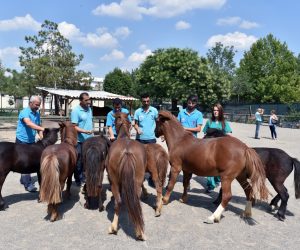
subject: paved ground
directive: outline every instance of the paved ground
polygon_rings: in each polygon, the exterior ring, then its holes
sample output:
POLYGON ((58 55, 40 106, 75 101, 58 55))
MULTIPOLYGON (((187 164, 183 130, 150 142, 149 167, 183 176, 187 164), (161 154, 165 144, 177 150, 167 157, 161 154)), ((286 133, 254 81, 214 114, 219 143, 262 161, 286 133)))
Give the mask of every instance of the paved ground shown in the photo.
MULTIPOLYGON (((106 194, 107 198, 104 204, 106 208, 105 212, 91 211, 83 209, 84 198, 77 187, 72 187, 72 199, 64 202, 59 211, 63 214, 63 219, 55 223, 51 223, 45 219, 46 213, 46 204, 37 203, 37 193, 27 193, 19 183, 20 174, 10 173, 5 182, 2 193, 5 200, 9 206, 8 210, 0 212, 0 249, 140 249, 144 248, 155 249, 253 249, 299 249, 300 211, 299 207, 300 201, 295 199, 293 184, 293 172, 285 183, 290 195, 286 222, 278 221, 269 210, 267 203, 259 203, 253 210, 253 223, 247 223, 239 217, 245 206, 245 197, 242 190, 235 181, 233 185, 233 197, 219 224, 210 225, 204 224, 203 220, 216 209, 212 202, 218 192, 207 195, 204 190, 205 178, 194 176, 191 183, 191 189, 188 204, 181 204, 178 200, 182 192, 181 175, 175 187, 175 191, 171 197, 171 203, 163 208, 161 217, 155 218, 152 206, 155 200, 155 190, 151 188, 147 190, 153 194, 147 200, 142 202, 143 213, 145 218, 147 242, 139 242, 134 239, 134 233, 126 212, 122 210, 120 221, 120 229, 118 235, 108 235, 108 228, 113 216, 113 205, 111 201, 111 192, 107 190, 106 194)), ((278 147, 288 152, 291 156, 300 158, 299 146, 300 136, 300 130, 278 128, 279 141, 270 140, 269 127, 263 126, 261 132, 261 140, 253 139, 255 129, 254 125, 232 123, 234 135, 250 146, 257 146, 278 147)), ((2 129, 0 133, 0 141, 14 141, 15 131, 2 129)), ((105 179, 105 188, 109 183, 105 179)), ((269 187, 273 194, 276 193, 269 187)))

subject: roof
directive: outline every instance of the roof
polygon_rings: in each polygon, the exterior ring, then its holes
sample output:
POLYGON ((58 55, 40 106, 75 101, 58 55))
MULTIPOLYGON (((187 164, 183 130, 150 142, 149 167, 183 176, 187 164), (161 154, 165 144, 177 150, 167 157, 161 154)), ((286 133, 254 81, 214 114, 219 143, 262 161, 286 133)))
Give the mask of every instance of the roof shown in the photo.
POLYGON ((35 87, 38 89, 42 91, 48 92, 48 93, 65 97, 74 99, 79 98, 79 95, 83 92, 87 92, 92 99, 105 100, 111 100, 116 98, 120 98, 120 99, 125 101, 134 100, 139 100, 133 97, 129 96, 118 95, 104 91, 94 91, 76 90, 58 89, 43 87, 35 87))

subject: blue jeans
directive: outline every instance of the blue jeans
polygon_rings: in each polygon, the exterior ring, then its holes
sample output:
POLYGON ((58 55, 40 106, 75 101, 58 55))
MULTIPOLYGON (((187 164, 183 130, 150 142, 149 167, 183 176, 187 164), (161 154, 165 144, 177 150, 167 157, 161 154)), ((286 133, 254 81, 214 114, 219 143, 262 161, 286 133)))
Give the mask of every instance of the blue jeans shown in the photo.
POLYGON ((221 181, 221 180, 219 176, 215 176, 211 177, 207 177, 207 188, 210 189, 214 189, 218 183, 219 184, 221 181))
POLYGON ((77 142, 79 143, 76 146, 76 148, 78 156, 76 165, 74 173, 74 178, 76 183, 80 183, 85 182, 85 179, 83 171, 82 154, 82 143, 77 142))
POLYGON ((256 127, 255 134, 255 138, 259 138, 259 133, 260 127, 262 122, 260 121, 256 121, 256 127))
MULTIPOLYGON (((21 174, 20 183, 24 185, 25 188, 30 187, 28 186, 32 185, 32 181, 31 176, 30 174, 21 174)), ((21 141, 17 138, 16 139, 16 144, 34 144, 32 143, 28 143, 21 141)))

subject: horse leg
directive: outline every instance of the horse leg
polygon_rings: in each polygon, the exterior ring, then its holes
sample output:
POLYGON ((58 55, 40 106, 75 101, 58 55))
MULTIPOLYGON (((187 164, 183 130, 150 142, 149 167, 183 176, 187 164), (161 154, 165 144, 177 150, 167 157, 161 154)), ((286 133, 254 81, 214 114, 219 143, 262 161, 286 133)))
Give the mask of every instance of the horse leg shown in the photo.
POLYGON ((172 192, 178 176, 181 170, 181 167, 177 166, 171 166, 171 169, 169 181, 166 193, 164 197, 163 198, 163 202, 165 205, 168 204, 170 197, 170 196, 172 192))
POLYGON ((113 184, 111 187, 115 202, 114 209, 114 216, 113 221, 110 227, 109 228, 109 234, 117 234, 118 228, 118 221, 120 208, 121 204, 121 200, 120 193, 118 187, 118 186, 113 184))
POLYGON ((102 199, 102 186, 103 185, 99 186, 98 201, 99 212, 102 212, 104 209, 104 207, 102 199))
POLYGON ((278 203, 280 200, 281 199, 279 194, 277 194, 271 201, 269 205, 271 206, 271 210, 273 211, 279 208, 278 205, 278 203))
POLYGON ((221 186, 223 191, 222 192, 222 199, 221 203, 217 208, 213 214, 207 218, 204 222, 208 224, 212 224, 215 222, 219 222, 221 218, 222 213, 230 200, 232 196, 231 189, 231 185, 232 179, 224 179, 222 178, 221 186))
POLYGON ((192 178, 192 173, 189 173, 185 171, 183 171, 183 183, 184 191, 182 195, 182 196, 179 201, 183 203, 186 203, 187 201, 187 193, 191 178, 192 178))
POLYGON ((142 190, 143 198, 147 198, 149 194, 145 186, 144 185, 143 183, 141 187, 142 187, 142 190))
POLYGON ((9 172, 5 173, 1 172, 3 173, 0 173, 0 210, 4 210, 5 208, 5 202, 2 196, 2 188, 5 180, 8 173, 9 172))
POLYGON ((162 185, 160 185, 160 182, 157 171, 153 171, 152 176, 152 178, 154 182, 157 194, 156 201, 156 205, 155 216, 157 217, 161 215, 162 205, 163 205, 162 198, 162 185))
MULTIPOLYGON (((72 174, 70 178, 70 175, 67 179, 67 185, 66 189, 65 194, 66 199, 70 199, 71 195, 70 188, 71 190, 72 180, 72 174)), ((62 190, 63 192, 64 185, 63 183, 61 191, 62 190)))
POLYGON ((279 220, 284 221, 285 217, 286 210, 287 206, 288 198, 289 200, 289 195, 286 188, 283 184, 284 183, 276 183, 273 187, 280 197, 281 201, 281 203, 278 210, 276 215, 275 215, 279 220))
POLYGON ((52 209, 51 214, 50 221, 53 222, 60 219, 60 217, 58 211, 58 204, 52 204, 52 209))
POLYGON ((220 188, 218 196, 213 202, 213 204, 218 205, 216 206, 220 205, 220 204, 222 200, 222 188, 220 188))
MULTIPOLYGON (((37 174, 39 186, 39 190, 40 192, 41 184, 41 175, 39 170, 37 173, 37 174)), ((40 199, 40 195, 39 193, 37 202, 40 203, 41 202, 40 199)))

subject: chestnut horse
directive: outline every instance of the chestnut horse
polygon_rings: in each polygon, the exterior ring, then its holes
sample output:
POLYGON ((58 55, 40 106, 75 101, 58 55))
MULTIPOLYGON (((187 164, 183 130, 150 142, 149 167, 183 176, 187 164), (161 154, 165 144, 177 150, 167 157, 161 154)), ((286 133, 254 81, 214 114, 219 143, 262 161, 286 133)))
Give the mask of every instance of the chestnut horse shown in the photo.
POLYGON ((164 203, 167 204, 179 173, 182 169, 185 177, 183 181, 184 191, 182 198, 183 203, 187 200, 187 190, 189 182, 193 174, 200 176, 221 176, 221 184, 223 192, 221 203, 213 214, 207 218, 206 223, 220 222, 221 215, 230 200, 232 196, 231 191, 231 183, 235 178, 240 183, 247 197, 247 201, 244 213, 245 218, 251 215, 252 198, 257 196, 264 200, 268 198, 268 191, 265 185, 265 174, 264 167, 259 157, 255 151, 247 146, 239 140, 233 137, 224 137, 201 140, 194 138, 190 132, 185 131, 177 119, 169 111, 160 111, 156 123, 156 127, 155 131, 156 137, 164 135, 169 151, 169 156, 171 167, 171 174, 166 194, 163 199, 164 203), (247 183, 247 178, 250 179, 252 186, 247 183))
POLYGON ((38 177, 39 184, 41 183, 40 172, 40 160, 42 152, 46 147, 53 144, 57 141, 58 137, 58 128, 45 128, 43 135, 43 139, 33 144, 18 144, 11 142, 0 142, 0 210, 5 210, 5 203, 2 197, 1 191, 2 191, 3 184, 9 172, 12 171, 23 174, 37 173, 38 177))
MULTIPOLYGON (((273 210, 277 208, 278 210, 275 216, 280 220, 284 221, 289 195, 287 189, 284 185, 286 179, 294 169, 294 183, 295 195, 296 199, 300 199, 300 163, 297 159, 290 156, 284 151, 280 149, 276 148, 254 147, 253 149, 257 152, 265 166, 266 176, 276 192, 278 194, 271 200, 270 205, 273 210), (280 207, 278 209, 278 203, 281 199, 280 207)), ((210 138, 227 136, 222 130, 214 129, 209 129, 206 134, 204 138, 210 138)), ((221 194, 222 196, 221 189, 219 195, 215 203, 219 203, 221 200, 221 194)))
POLYGON ((77 132, 74 125, 71 122, 67 121, 65 122, 59 123, 61 130, 61 144, 52 145, 46 148, 43 152, 41 158, 41 171, 42 182, 40 190, 40 201, 48 203, 48 214, 50 214, 50 221, 52 222, 59 219, 59 215, 57 210, 58 204, 62 202, 62 193, 67 178, 67 185, 66 194, 68 198, 70 195, 70 190, 72 182, 72 177, 75 167, 77 159, 77 152, 75 147, 77 143, 77 132))
POLYGON ((137 239, 141 240, 145 240, 144 229, 144 221, 140 202, 141 188, 144 178, 147 160, 145 147, 139 142, 130 139, 129 129, 131 125, 127 118, 127 114, 121 113, 115 113, 115 122, 118 135, 117 140, 113 142, 106 159, 106 167, 111 185, 111 189, 115 200, 114 212, 115 210, 113 221, 109 229, 110 234, 116 234, 118 230, 118 220, 120 208, 122 200, 124 201, 128 209, 129 216, 134 224, 137 239))
POLYGON ((103 205, 101 195, 103 178, 105 166, 105 160, 108 153, 109 148, 111 144, 110 140, 102 134, 98 136, 91 137, 84 141, 82 145, 82 149, 83 165, 85 173, 86 179, 86 183, 84 188, 86 192, 85 194, 86 202, 84 206, 88 209, 92 209, 97 208, 101 211, 103 211, 103 205), (95 199, 97 199, 97 204, 94 203, 95 199))

